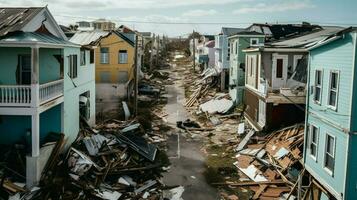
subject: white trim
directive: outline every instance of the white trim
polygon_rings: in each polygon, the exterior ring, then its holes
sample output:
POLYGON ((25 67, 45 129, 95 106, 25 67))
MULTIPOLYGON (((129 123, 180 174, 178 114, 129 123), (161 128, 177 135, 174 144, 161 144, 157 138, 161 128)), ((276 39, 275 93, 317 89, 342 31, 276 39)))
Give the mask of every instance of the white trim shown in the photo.
POLYGON ((320 128, 310 123, 310 128, 309 126, 310 133, 309 135, 307 148, 309 149, 309 154, 312 159, 316 162, 317 162, 318 153, 319 139, 320 132, 320 128), (316 138, 316 142, 315 146, 316 146, 315 152, 316 156, 312 155, 311 149, 313 128, 316 128, 316 132, 317 136, 316 138))
POLYGON ((333 177, 334 176, 334 172, 336 164, 336 137, 326 132, 325 140, 325 144, 323 161, 323 167, 324 169, 329 175, 333 177), (333 138, 334 142, 333 140, 333 155, 329 155, 333 157, 334 161, 334 168, 333 166, 334 170, 332 172, 332 170, 327 168, 326 163, 327 146, 328 142, 326 141, 328 141, 328 137, 329 137, 333 138))
POLYGON ((323 88, 323 69, 315 69, 314 74, 315 75, 314 78, 314 86, 313 101, 316 104, 321 105, 322 94, 323 88), (320 81, 321 79, 320 88, 320 93, 319 100, 318 102, 315 98, 316 92, 316 79, 317 81, 316 77, 317 73, 315 72, 319 71, 321 72, 320 76, 321 74, 320 81))
POLYGON ((339 88, 340 72, 337 70, 330 70, 329 73, 329 77, 328 92, 327 105, 326 103, 327 107, 328 108, 334 111, 337 111, 338 103, 339 88), (332 91, 331 88, 331 81, 332 73, 336 73, 338 77, 337 76, 336 87, 336 91, 333 91, 337 93, 336 94, 335 106, 330 105, 330 97, 331 99, 330 92, 332 91))

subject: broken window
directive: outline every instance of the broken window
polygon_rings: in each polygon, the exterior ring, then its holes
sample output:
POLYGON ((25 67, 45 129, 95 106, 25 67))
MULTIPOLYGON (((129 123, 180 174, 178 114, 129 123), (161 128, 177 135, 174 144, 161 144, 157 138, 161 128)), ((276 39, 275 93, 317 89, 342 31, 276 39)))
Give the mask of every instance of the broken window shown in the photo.
POLYGON ((100 58, 101 64, 108 64, 109 62, 109 49, 108 47, 104 47, 100 49, 101 56, 100 58))
POLYGON ((250 41, 250 46, 257 46, 259 43, 259 39, 257 38, 252 38, 250 41))
POLYGON ((328 105, 334 108, 336 108, 337 97, 338 89, 338 79, 339 75, 338 72, 335 71, 330 73, 329 93, 328 101, 328 105))
POLYGON ((334 171, 335 157, 335 138, 332 136, 328 134, 327 133, 326 137, 325 158, 325 165, 324 163, 325 168, 326 168, 332 172, 334 171))
POLYGON ((322 82, 322 71, 320 70, 316 70, 315 73, 315 88, 314 101, 318 103, 320 103, 321 99, 322 82))
POLYGON ((276 78, 283 78, 283 59, 277 59, 277 65, 276 69, 277 67, 276 72, 276 78))
POLYGON ((318 138, 319 132, 318 128, 312 125, 311 124, 310 135, 310 140, 309 138, 310 144, 309 143, 310 150, 310 154, 316 161, 317 155, 318 138))
POLYGON ((73 79, 73 78, 77 78, 77 55, 70 55, 69 58, 69 69, 68 73, 69 77, 73 79))

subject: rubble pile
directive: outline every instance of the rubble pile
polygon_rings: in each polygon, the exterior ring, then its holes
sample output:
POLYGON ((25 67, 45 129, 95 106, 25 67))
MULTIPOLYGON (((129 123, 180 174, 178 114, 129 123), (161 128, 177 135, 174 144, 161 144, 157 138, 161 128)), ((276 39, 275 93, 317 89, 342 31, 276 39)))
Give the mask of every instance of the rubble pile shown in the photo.
POLYGON ((165 141, 159 135, 145 132, 139 123, 135 121, 126 121, 110 120, 103 124, 99 125, 95 130, 88 127, 82 129, 77 139, 69 148, 66 154, 59 156, 64 149, 65 140, 63 134, 55 144, 51 154, 45 167, 42 174, 40 186, 31 190, 27 190, 24 184, 12 182, 11 176, 6 178, 4 187, 2 189, 15 199, 21 199, 16 197, 23 199, 114 199, 161 199, 164 189, 173 189, 167 188, 160 182, 161 174, 169 164, 168 158, 159 150, 156 145, 148 141, 165 141))
POLYGON ((298 124, 272 133, 265 136, 255 136, 255 130, 250 130, 235 148, 236 154, 234 164, 240 172, 240 178, 238 182, 234 182, 216 183, 216 185, 224 185, 235 188, 236 187, 248 188, 255 193, 250 199, 274 199, 281 198, 286 199, 293 198, 293 193, 298 183, 305 171, 300 161, 302 158, 302 149, 304 137, 304 125, 298 124))

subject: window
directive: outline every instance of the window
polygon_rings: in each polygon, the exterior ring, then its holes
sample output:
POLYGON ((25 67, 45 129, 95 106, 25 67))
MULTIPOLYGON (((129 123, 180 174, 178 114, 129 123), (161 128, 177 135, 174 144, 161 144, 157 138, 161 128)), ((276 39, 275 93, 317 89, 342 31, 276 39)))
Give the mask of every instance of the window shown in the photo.
POLYGON ((69 58, 69 69, 68 73, 69 77, 73 79, 73 78, 77 78, 77 55, 70 55, 69 58))
POLYGON ((127 50, 119 50, 119 62, 117 63, 121 64, 125 64, 128 63, 128 57, 127 50))
POLYGON ((86 64, 86 55, 85 57, 86 53, 85 55, 85 51, 86 50, 82 49, 80 51, 80 65, 83 66, 86 64))
POLYGON ((325 155, 325 162, 324 164, 325 168, 329 170, 329 172, 333 173, 334 169, 335 161, 335 138, 332 136, 328 134, 326 134, 326 138, 325 155))
POLYGON ((99 73, 100 77, 100 82, 103 83, 111 83, 111 73, 106 71, 103 71, 99 73))
POLYGON ((108 64, 109 62, 109 48, 107 47, 103 48, 100 49, 101 56, 100 58, 101 64, 108 64))
POLYGON ((283 78, 283 59, 277 59, 277 65, 276 74, 276 78, 283 78))
POLYGON ((257 38, 251 38, 250 41, 250 46, 255 46, 259 45, 259 39, 257 38))
POLYGON ((93 64, 94 62, 94 51, 92 48, 90 51, 90 64, 93 64))
POLYGON ((337 100, 338 90, 338 86, 339 76, 338 72, 334 71, 330 73, 329 91, 328 101, 328 105, 334 108, 336 108, 337 100))
POLYGON ((322 102, 321 101, 321 97, 322 85, 322 71, 320 70, 316 70, 315 73, 315 85, 314 89, 315 89, 314 97, 314 101, 318 103, 322 102))
POLYGON ((309 141, 310 154, 316 161, 317 155, 318 139, 319 133, 319 129, 316 127, 312 125, 310 127, 310 137, 308 141, 309 141))
POLYGON ((19 55, 19 67, 20 71, 19 76, 19 84, 26 85, 31 84, 31 55, 19 55))

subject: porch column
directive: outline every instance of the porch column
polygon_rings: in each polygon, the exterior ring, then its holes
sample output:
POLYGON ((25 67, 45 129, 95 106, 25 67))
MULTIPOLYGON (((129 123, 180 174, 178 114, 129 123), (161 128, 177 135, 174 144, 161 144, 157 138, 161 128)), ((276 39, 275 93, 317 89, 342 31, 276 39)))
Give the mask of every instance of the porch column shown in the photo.
POLYGON ((32 47, 31 50, 31 106, 33 110, 31 117, 31 146, 31 153, 26 158, 26 187, 30 189, 38 184, 40 179, 40 168, 39 164, 40 148, 40 115, 38 111, 38 108, 40 104, 39 99, 39 47, 32 47))
POLYGON ((32 47, 31 50, 32 54, 31 52, 31 105, 34 109, 35 108, 39 107, 39 48, 37 47, 32 47))
POLYGON ((32 143, 31 154, 27 156, 26 157, 26 186, 29 190, 30 189, 35 186, 39 183, 41 174, 40 171, 40 164, 39 160, 40 156, 40 144, 39 140, 40 124, 40 115, 37 111, 31 116, 32 120, 32 129, 31 133, 32 143))

